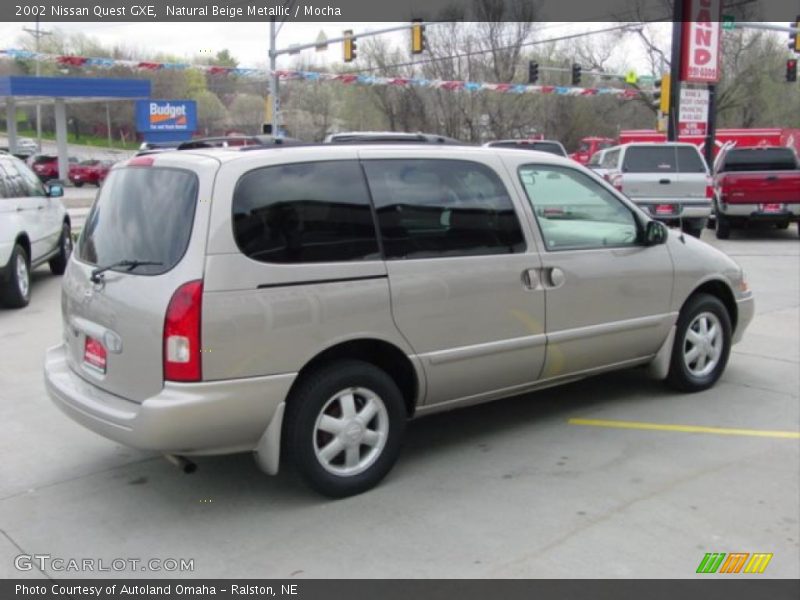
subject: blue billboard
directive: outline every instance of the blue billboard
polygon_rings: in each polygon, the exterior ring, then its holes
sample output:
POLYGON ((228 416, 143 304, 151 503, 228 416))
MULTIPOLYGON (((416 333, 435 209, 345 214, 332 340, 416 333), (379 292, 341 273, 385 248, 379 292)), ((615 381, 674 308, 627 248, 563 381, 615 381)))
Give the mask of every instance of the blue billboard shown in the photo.
POLYGON ((137 131, 143 134, 146 141, 158 142, 179 141, 190 140, 196 129, 197 117, 196 101, 192 100, 138 100, 136 104, 136 121, 137 131))

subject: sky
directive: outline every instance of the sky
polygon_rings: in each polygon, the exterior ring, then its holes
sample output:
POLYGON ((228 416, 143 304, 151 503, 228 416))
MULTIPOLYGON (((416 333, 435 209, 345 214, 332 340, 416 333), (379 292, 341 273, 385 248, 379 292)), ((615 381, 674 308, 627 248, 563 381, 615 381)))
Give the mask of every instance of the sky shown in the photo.
MULTIPOLYGON (((150 52, 163 52, 187 59, 205 52, 213 54, 226 47, 239 62, 240 66, 263 68, 267 63, 268 39, 268 23, 247 23, 243 22, 215 23, 44 23, 42 29, 59 29, 67 33, 81 32, 108 45, 121 45, 140 51, 143 56, 150 52)), ((278 35, 278 48, 284 48, 290 45, 313 42, 322 30, 328 38, 340 37, 343 29, 353 29, 356 33, 388 27, 401 23, 360 23, 313 22, 309 23, 286 23, 278 35)), ((610 23, 563 23, 542 23, 539 38, 549 38, 608 27, 610 23)), ((645 67, 644 54, 639 45, 632 39, 616 48, 614 58, 642 71, 645 67)), ((32 27, 33 23, 0 23, 0 46, 14 47, 25 34, 22 27, 32 27)), ((338 62, 342 60, 341 44, 331 44, 326 52, 304 51, 303 57, 316 63, 338 62)), ((407 31, 387 34, 393 45, 404 46, 409 43, 407 31)), ((295 56, 286 55, 279 58, 278 68, 290 68, 295 61, 295 56)))

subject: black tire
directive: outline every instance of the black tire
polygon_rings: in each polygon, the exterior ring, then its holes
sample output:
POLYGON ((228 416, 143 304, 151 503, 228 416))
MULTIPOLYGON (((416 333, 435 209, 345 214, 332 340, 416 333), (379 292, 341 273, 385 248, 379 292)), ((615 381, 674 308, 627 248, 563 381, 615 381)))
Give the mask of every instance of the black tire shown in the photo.
POLYGON ((730 230, 731 228, 729 219, 723 215, 718 215, 716 221, 716 235, 717 239, 729 239, 730 235, 730 230))
POLYGON ((30 278, 30 260, 24 247, 17 244, 12 252, 8 265, 8 271, 6 280, 0 289, 0 301, 6 308, 23 308, 29 304, 31 283, 30 278), (20 285, 21 282, 18 274, 17 263, 20 260, 24 261, 24 277, 26 277, 25 285, 20 285))
POLYGON ((62 232, 59 241, 59 254, 49 261, 49 265, 51 272, 55 275, 63 275, 66 269, 72 249, 73 243, 71 233, 70 225, 65 222, 62 227, 62 232))
POLYGON ((682 228, 683 232, 696 238, 700 238, 702 234, 703 228, 703 224, 698 224, 694 222, 684 222, 682 228))
POLYGON ((84 184, 84 182, 74 182, 74 186, 78 188, 82 187, 84 184))
MULTIPOLYGON (((297 384, 288 401, 283 431, 283 451, 311 487, 323 495, 339 498, 361 493, 377 485, 391 469, 399 455, 407 417, 403 396, 392 378, 374 365, 356 360, 343 360, 326 365, 304 376, 297 384), (376 427, 384 418, 385 444, 369 463, 367 459, 362 471, 352 475, 344 475, 331 472, 329 468, 345 468, 345 464, 339 465, 329 463, 327 469, 317 455, 317 445, 322 443, 322 449, 337 440, 333 434, 316 429, 317 420, 325 408, 327 416, 336 406, 334 399, 349 388, 357 388, 374 393, 385 407, 385 414, 373 418, 366 424, 376 427), (319 436, 330 436, 327 441, 319 436)), ((369 457, 369 446, 356 445, 359 457, 369 457)), ((334 455, 332 461, 339 459, 344 463, 346 448, 334 455)), ((358 412, 359 391, 354 396, 358 412)), ((342 432, 342 441, 347 433, 342 432)))
POLYGON ((725 306, 717 297, 702 293, 689 298, 682 309, 678 320, 667 381, 670 386, 682 392, 698 392, 709 388, 714 385, 724 371, 730 354, 732 331, 730 316, 725 306), (721 351, 716 363, 709 372, 699 375, 693 372, 684 357, 684 353, 688 346, 692 344, 687 338, 688 331, 697 318, 705 313, 715 315, 721 327, 721 351))
POLYGON ((779 222, 775 224, 776 228, 780 230, 784 230, 788 229, 789 225, 788 221, 784 222, 779 222))

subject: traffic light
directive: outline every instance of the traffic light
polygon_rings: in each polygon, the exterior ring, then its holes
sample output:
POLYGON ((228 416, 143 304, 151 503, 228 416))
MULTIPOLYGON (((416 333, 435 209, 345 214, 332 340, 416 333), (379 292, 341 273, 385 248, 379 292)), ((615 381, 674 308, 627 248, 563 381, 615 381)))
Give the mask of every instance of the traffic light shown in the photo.
POLYGON ((343 32, 344 38, 344 62, 351 62, 357 58, 357 48, 356 39, 353 35, 353 30, 346 30, 343 32))
MULTIPOLYGON (((800 53, 800 35, 796 32, 791 32, 789 36, 790 40, 788 47, 796 53, 800 53)), ((789 23, 789 26, 800 30, 800 15, 798 15, 795 22, 789 23)))
POLYGON ((411 54, 421 54, 426 49, 425 28, 421 19, 412 19, 411 38, 411 54))
POLYGON ((653 98, 660 111, 665 114, 669 112, 670 104, 670 93, 671 81, 670 74, 663 74, 661 79, 655 82, 655 89, 653 93, 653 98))
POLYGON ((797 82, 797 59, 788 59, 786 65, 786 82, 797 82))
POLYGON ((576 86, 580 84, 582 72, 582 68, 580 64, 574 63, 572 66, 572 85, 576 86))
POLYGON ((533 84, 537 83, 539 78, 539 66, 537 62, 533 61, 529 61, 528 76, 528 83, 533 84))

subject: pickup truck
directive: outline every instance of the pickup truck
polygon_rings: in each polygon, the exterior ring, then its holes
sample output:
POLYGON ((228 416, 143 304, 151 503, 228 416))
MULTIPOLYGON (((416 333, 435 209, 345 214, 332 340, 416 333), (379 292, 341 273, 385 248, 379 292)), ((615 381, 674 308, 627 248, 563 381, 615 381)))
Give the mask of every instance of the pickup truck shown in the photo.
POLYGON ((732 227, 744 226, 750 222, 757 221, 774 223, 778 228, 785 229, 792 222, 800 222, 800 165, 795 151, 788 147, 767 146, 748 148, 730 148, 719 155, 715 167, 715 194, 716 236, 720 239, 728 239, 732 227))

